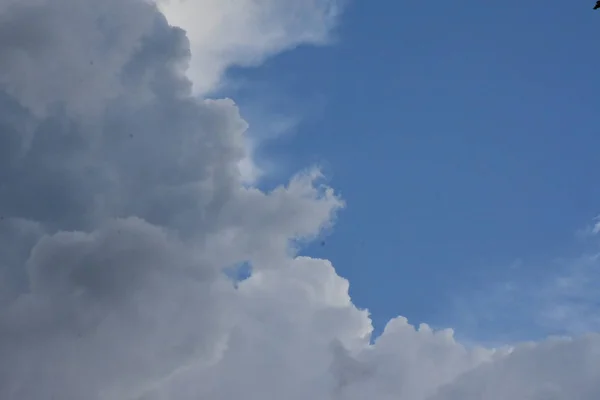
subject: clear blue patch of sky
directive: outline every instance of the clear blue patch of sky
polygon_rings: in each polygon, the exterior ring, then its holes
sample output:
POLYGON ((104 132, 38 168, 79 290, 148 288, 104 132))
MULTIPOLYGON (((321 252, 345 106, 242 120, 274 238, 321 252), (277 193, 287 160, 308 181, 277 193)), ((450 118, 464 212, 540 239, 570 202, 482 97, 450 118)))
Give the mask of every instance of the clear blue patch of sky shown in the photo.
MULTIPOLYGON (((280 170, 262 183, 267 186, 281 182, 284 176, 317 162, 323 164, 332 184, 348 203, 325 247, 317 243, 305 250, 309 255, 331 259, 339 273, 350 280, 352 298, 358 306, 370 308, 378 332, 389 318, 401 314, 413 322, 461 328, 456 300, 520 273, 520 279, 536 279, 550 259, 578 253, 576 232, 600 211, 600 126, 597 120, 600 90, 597 72, 600 66, 600 13, 592 10, 594 1, 569 2, 556 0, 483 2, 474 0, 411 2, 381 0, 352 2, 339 23, 336 45, 319 48, 304 46, 272 58, 258 68, 231 69, 229 79, 243 84, 226 92, 240 104, 243 112, 259 103, 275 114, 300 115, 301 121, 293 133, 263 143, 257 155, 273 160, 280 170), (522 269, 511 268, 516 260, 522 260, 522 269)), ((469 335, 487 338, 519 331, 519 337, 541 334, 538 328, 518 319, 507 325, 470 324, 469 335)), ((259 129, 264 120, 253 121, 259 129)))

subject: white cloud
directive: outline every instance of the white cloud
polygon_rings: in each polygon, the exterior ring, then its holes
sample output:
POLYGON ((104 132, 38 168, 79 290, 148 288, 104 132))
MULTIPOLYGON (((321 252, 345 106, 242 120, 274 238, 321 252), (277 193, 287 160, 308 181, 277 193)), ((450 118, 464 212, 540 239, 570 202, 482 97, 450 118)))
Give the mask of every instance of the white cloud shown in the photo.
POLYGON ((159 6, 171 24, 184 28, 190 40, 192 52, 191 66, 189 73, 197 92, 205 93, 216 87, 221 76, 227 67, 234 65, 246 66, 259 64, 268 56, 286 49, 305 43, 319 44, 328 42, 331 29, 334 25, 342 4, 341 0, 228 0, 159 0, 159 6))
POLYGON ((242 181, 246 184, 250 186, 254 185, 263 175, 263 171, 256 163, 254 159, 254 149, 252 145, 246 144, 246 156, 238 163, 238 167, 240 171, 242 181))
MULTIPOLYGON (((328 261, 295 256, 292 242, 313 237, 332 223, 343 202, 330 188, 321 185, 319 171, 307 170, 268 194, 245 186, 237 166, 244 157, 245 124, 231 100, 201 100, 193 96, 183 70, 188 57, 187 40, 182 30, 170 27, 152 5, 140 0, 31 0, 16 3, 0 0, 0 27, 12 36, 0 35, 0 277, 0 396, 3 400, 198 399, 324 399, 490 400, 510 398, 596 400, 600 394, 600 337, 522 345, 508 351, 466 347, 454 340, 451 331, 432 332, 426 325, 416 330, 402 318, 392 320, 374 345, 369 344, 371 325, 367 311, 356 309, 348 294, 348 285, 328 261), (254 274, 235 289, 221 271, 240 262, 250 262, 254 274)), ((290 19, 277 20, 292 2, 247 2, 250 21, 233 18, 222 32, 257 32, 269 18, 286 27, 290 19), (262 14, 272 4, 276 13, 262 14)), ((301 13, 295 31, 303 31, 305 6, 299 6, 301 13)), ((210 44, 228 49, 228 40, 210 44)), ((296 35, 296 40, 312 40, 313 36, 296 35)), ((250 47, 247 54, 268 54, 250 47)), ((228 10, 207 9, 213 16, 228 10)), ((272 53, 284 46, 266 45, 272 53)), ((207 82, 217 79, 209 69, 207 82)))
MULTIPOLYGON (((160 9, 166 16, 170 24, 184 29, 190 42, 191 52, 190 68, 186 72, 193 84, 194 93, 202 96, 218 88, 225 72, 230 66, 245 66, 258 65, 269 56, 302 44, 324 44, 329 42, 339 14, 346 0, 167 0, 156 0, 160 9)), ((274 126, 292 122, 270 114, 266 117, 272 126, 267 127, 262 124, 253 128, 252 140, 246 139, 245 156, 239 163, 238 167, 246 184, 253 185, 265 174, 265 165, 259 166, 254 156, 256 148, 266 133, 272 135, 274 130, 288 129, 288 126, 274 126)))

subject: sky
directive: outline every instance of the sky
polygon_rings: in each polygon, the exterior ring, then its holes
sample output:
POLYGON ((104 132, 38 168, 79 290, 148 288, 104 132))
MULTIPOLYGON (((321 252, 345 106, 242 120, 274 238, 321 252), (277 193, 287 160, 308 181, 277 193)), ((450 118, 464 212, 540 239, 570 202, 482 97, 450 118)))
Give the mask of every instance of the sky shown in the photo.
POLYGON ((335 44, 324 47, 306 46, 275 56, 256 69, 239 68, 229 71, 230 88, 246 112, 259 138, 271 119, 289 122, 276 140, 264 140, 258 151, 266 166, 265 186, 277 182, 288 172, 309 163, 321 163, 333 186, 342 193, 347 203, 325 248, 313 247, 307 252, 333 260, 340 274, 350 279, 353 301, 371 311, 378 332, 391 317, 401 314, 413 321, 456 326, 462 334, 481 340, 494 340, 499 337, 530 339, 569 328, 546 325, 535 318, 538 310, 519 307, 522 315, 503 316, 506 306, 498 303, 496 316, 486 317, 468 303, 489 302, 488 291, 496 293, 498 285, 534 284, 555 268, 566 268, 565 260, 585 255, 591 244, 578 235, 600 211, 600 190, 596 182, 600 161, 597 155, 600 141, 595 122, 599 81, 593 77, 600 60, 593 50, 599 27, 596 14, 585 4, 568 6, 558 1, 524 3, 510 0, 494 5, 474 1, 440 2, 354 1, 346 8, 334 33, 335 44))
POLYGON ((0 398, 10 400, 84 399, 97 400, 271 400, 363 400, 369 398, 404 400, 596 399, 600 396, 599 273, 598 218, 592 114, 594 16, 591 8, 547 2, 539 10, 505 2, 502 9, 474 3, 403 5, 396 3, 323 0, 150 1, 135 0, 0 0, 0 398))

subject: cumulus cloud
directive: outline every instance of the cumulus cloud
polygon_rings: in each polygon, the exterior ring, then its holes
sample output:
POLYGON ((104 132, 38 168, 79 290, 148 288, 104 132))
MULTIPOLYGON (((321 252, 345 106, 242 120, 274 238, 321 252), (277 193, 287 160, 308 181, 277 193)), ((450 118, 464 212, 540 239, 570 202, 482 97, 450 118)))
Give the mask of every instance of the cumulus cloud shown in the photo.
POLYGON ((424 324, 416 329, 403 318, 393 319, 375 344, 370 343, 371 323, 367 312, 354 306, 348 294, 348 284, 328 261, 296 256, 295 246, 331 225, 343 202, 331 188, 323 185, 319 171, 308 169, 291 178, 288 184, 267 193, 246 185, 237 165, 245 156, 244 133, 247 127, 232 100, 206 100, 195 95, 186 72, 191 56, 210 67, 193 69, 194 79, 214 84, 225 65, 254 61, 294 43, 318 41, 330 25, 330 3, 274 1, 241 1, 244 7, 232 9, 228 2, 200 2, 206 19, 221 16, 221 24, 190 34, 193 56, 186 32, 169 22, 155 4, 140 0, 0 0, 0 399, 31 400, 267 399, 335 399, 486 400, 510 398, 597 399, 600 392, 600 339, 596 336, 523 345, 508 349, 469 348, 455 341, 451 330, 434 332, 424 324), (251 277, 234 286, 223 270, 241 263, 251 264, 251 277), (205 54, 199 45, 202 40, 209 44, 205 54))

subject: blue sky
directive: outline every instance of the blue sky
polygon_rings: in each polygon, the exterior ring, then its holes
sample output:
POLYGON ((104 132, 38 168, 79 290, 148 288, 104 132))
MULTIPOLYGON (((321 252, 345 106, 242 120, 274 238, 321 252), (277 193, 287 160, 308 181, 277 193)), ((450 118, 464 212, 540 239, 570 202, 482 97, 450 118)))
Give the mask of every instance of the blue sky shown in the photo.
MULTIPOLYGON (((350 280, 353 300, 359 306, 369 308, 378 332, 389 318, 402 313, 412 322, 457 327, 458 334, 490 340, 503 336, 526 338, 561 331, 534 323, 529 312, 506 312, 507 300, 490 300, 494 292, 507 283, 533 286, 588 250, 590 245, 576 234, 600 212, 599 158, 600 136, 596 120, 600 82, 594 75, 600 62, 596 41, 600 28, 600 14, 592 11, 593 2, 522 2, 514 0, 493 3, 468 0, 457 2, 405 2, 383 1, 352 1, 341 20, 333 46, 299 48, 274 57, 259 67, 230 70, 228 93, 240 104, 254 135, 260 136, 279 123, 289 128, 275 139, 261 142, 257 157, 272 164, 263 186, 282 182, 290 173, 315 163, 321 164, 331 184, 348 203, 326 245, 305 248, 307 254, 331 259, 339 273, 350 280)), ((511 304, 520 310, 528 304, 511 304)))

